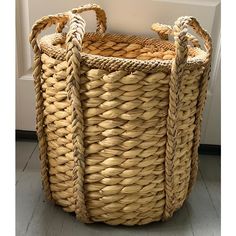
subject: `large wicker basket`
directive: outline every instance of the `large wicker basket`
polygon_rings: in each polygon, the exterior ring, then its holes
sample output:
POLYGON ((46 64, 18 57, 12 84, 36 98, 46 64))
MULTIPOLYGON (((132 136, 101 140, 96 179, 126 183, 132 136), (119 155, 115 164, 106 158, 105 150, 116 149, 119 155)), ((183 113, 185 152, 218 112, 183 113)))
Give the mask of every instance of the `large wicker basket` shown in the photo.
POLYGON ((211 38, 193 17, 180 17, 173 27, 156 23, 151 27, 159 34, 160 39, 106 33, 106 17, 104 11, 98 6, 93 4, 83 6, 61 14, 46 16, 36 22, 31 32, 30 39, 35 55, 33 71, 35 82, 37 121, 37 132, 39 140, 41 168, 43 187, 47 197, 63 207, 66 212, 75 212, 78 219, 86 223, 101 221, 111 225, 122 224, 127 225, 142 224, 170 218, 176 210, 180 208, 191 190, 197 174, 198 164, 198 149, 200 137, 200 124, 206 96, 212 48, 211 38), (97 33, 85 33, 85 22, 78 13, 94 9, 97 17, 97 33), (45 36, 40 41, 36 40, 41 31, 55 23, 57 33, 45 36), (196 38, 187 32, 188 25, 204 40, 204 51, 196 38), (69 26, 68 34, 61 32, 68 22, 69 26), (168 41, 168 35, 174 35, 175 42, 168 41))

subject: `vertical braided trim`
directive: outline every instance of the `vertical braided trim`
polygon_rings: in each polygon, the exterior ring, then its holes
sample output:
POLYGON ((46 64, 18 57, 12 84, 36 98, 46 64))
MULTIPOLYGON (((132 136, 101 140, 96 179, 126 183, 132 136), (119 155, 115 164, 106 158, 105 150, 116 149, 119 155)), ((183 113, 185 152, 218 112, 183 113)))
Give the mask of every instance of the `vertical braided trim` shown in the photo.
POLYGON ((198 99, 197 110, 195 118, 196 127, 194 133, 194 137, 192 153, 191 164, 191 169, 189 185, 188 190, 188 194, 186 195, 189 195, 197 178, 198 168, 198 148, 200 143, 201 131, 201 126, 203 111, 205 104, 206 100, 208 83, 210 71, 210 63, 208 63, 203 73, 201 80, 200 88, 200 93, 198 99))
POLYGON ((44 130, 44 118, 43 111, 44 109, 42 92, 41 75, 41 65, 42 67, 41 59, 41 55, 39 49, 38 52, 35 52, 33 68, 34 85, 35 89, 36 97, 36 129, 38 137, 39 144, 40 156, 41 175, 43 188, 47 198, 52 201, 52 196, 50 188, 49 176, 48 171, 49 171, 47 155, 47 145, 46 136, 44 130))
POLYGON ((83 222, 87 223, 91 222, 89 217, 85 203, 84 176, 85 171, 84 148, 83 137, 84 139, 84 126, 83 113, 80 100, 80 86, 79 82, 80 70, 80 66, 81 54, 80 54, 83 36, 84 36, 85 21, 78 15, 71 15, 70 28, 66 38, 67 52, 66 56, 67 64, 67 87, 68 97, 71 104, 72 110, 72 139, 73 147, 74 163, 75 165, 73 169, 74 195, 76 200, 75 205, 75 211, 77 219, 83 222))
POLYGON ((179 93, 180 89, 179 89, 181 81, 181 77, 183 73, 185 64, 186 63, 188 50, 187 49, 187 43, 186 32, 184 28, 183 24, 179 24, 176 28, 176 35, 178 32, 178 37, 175 37, 175 45, 178 50, 176 50, 176 57, 173 62, 171 72, 171 76, 169 86, 170 86, 169 93, 169 104, 167 120, 167 142, 166 147, 165 170, 165 185, 166 201, 164 213, 163 218, 165 219, 169 218, 173 215, 174 209, 174 178, 173 178, 176 147, 178 113, 179 101, 179 93))
POLYGON ((198 171, 198 149, 200 142, 201 126, 203 111, 205 105, 207 92, 208 81, 210 78, 211 61, 212 51, 212 41, 208 33, 202 28, 201 27, 199 23, 195 18, 191 17, 185 17, 187 18, 182 17, 183 22, 184 21, 195 30, 195 32, 199 35, 205 40, 204 44, 205 48, 207 51, 207 56, 205 62, 205 67, 204 71, 202 75, 200 87, 199 86, 200 92, 198 97, 197 112, 196 110, 195 123, 196 125, 194 133, 194 137, 192 153, 191 164, 191 169, 189 185, 188 190, 188 196, 191 191, 196 180, 198 171))
POLYGON ((163 216, 164 220, 172 216, 174 211, 174 202, 175 202, 173 190, 174 188, 174 169, 176 146, 177 128, 176 124, 178 120, 178 112, 177 114, 179 103, 179 88, 182 76, 187 59, 187 55, 188 51, 187 44, 188 35, 187 30, 187 25, 191 26, 196 33, 202 37, 205 41, 204 45, 206 50, 207 55, 205 63, 206 67, 202 77, 201 90, 200 92, 198 106, 196 116, 196 126, 194 142, 193 147, 193 153, 191 161, 191 166, 190 181, 188 191, 189 193, 196 179, 197 174, 198 156, 198 147, 200 140, 200 127, 202 114, 205 102, 206 95, 207 89, 207 77, 209 76, 211 53, 212 55, 212 42, 210 37, 206 31, 202 28, 196 19, 192 17, 187 16, 185 17, 181 17, 176 21, 173 29, 175 35, 176 57, 172 65, 170 85, 169 98, 169 107, 167 121, 167 142, 166 149, 165 172, 166 183, 165 181, 166 201, 165 210, 163 216))
POLYGON ((42 69, 41 55, 41 51, 38 45, 37 37, 43 29, 49 27, 56 22, 59 22, 67 17, 63 14, 58 14, 54 16, 46 16, 39 20, 33 25, 29 40, 33 49, 34 55, 33 70, 34 84, 36 96, 36 129, 38 137, 39 143, 41 174, 43 188, 46 196, 50 200, 52 200, 52 196, 50 188, 49 176, 48 171, 49 171, 47 155, 47 145, 46 136, 44 130, 44 118, 43 111, 44 109, 42 91, 41 77, 42 69))

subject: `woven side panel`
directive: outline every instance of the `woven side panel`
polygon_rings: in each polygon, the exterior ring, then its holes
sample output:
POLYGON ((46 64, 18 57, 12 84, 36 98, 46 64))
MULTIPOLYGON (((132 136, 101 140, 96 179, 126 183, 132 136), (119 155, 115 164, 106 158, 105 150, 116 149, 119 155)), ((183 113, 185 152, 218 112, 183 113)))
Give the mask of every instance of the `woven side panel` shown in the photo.
POLYGON ((166 120, 168 105, 169 79, 169 75, 162 72, 151 74, 136 72, 130 74, 124 71, 117 71, 110 73, 108 71, 97 69, 91 69, 81 76, 82 99, 85 121, 85 129, 86 179, 85 189, 87 190, 87 205, 92 221, 103 221, 109 224, 123 224, 128 225, 148 223, 155 220, 160 220, 162 216, 165 202, 164 185, 164 166, 166 135, 166 120))
POLYGON ((72 212, 75 210, 75 197, 73 193, 73 188, 74 184, 72 180, 73 173, 72 173, 74 164, 72 138, 71 115, 71 110, 66 91, 66 73, 67 63, 52 59, 46 55, 44 53, 41 58, 43 63, 42 67, 43 73, 42 77, 43 79, 43 94, 45 110, 44 109, 45 123, 45 130, 48 147, 47 155, 49 163, 50 185, 52 196, 56 203, 62 206, 65 211, 72 212))
POLYGON ((192 150, 194 143, 194 133, 196 126, 196 121, 195 123, 197 108, 197 102, 200 90, 200 79, 203 72, 203 68, 198 68, 194 70, 185 70, 181 82, 179 96, 180 103, 179 104, 178 111, 177 138, 176 136, 177 141, 176 152, 174 162, 174 171, 173 175, 174 181, 174 190, 173 188, 175 202, 174 203, 174 211, 181 207, 183 203, 186 198, 188 191, 191 170, 192 150))
MULTIPOLYGON (((124 71, 109 72, 104 70, 90 68, 84 65, 81 67, 80 90, 85 129, 84 133, 85 155, 85 188, 86 205, 92 221, 103 221, 109 224, 123 224, 127 225, 144 224, 162 219, 165 203, 165 172, 166 127, 169 93, 169 85, 170 75, 161 71, 153 74, 140 72, 129 73, 124 71)), ((62 205, 64 210, 71 212, 75 211, 75 203, 76 197, 73 192, 73 170, 74 166, 71 123, 71 110, 66 91, 66 62, 53 59, 43 53, 42 57, 43 81, 43 87, 45 126, 45 131, 48 144, 48 153, 50 181, 50 187, 53 198, 57 204, 62 205)), ((199 93, 199 81, 202 71, 198 68, 194 70, 185 70, 179 92, 180 99, 178 117, 178 125, 176 155, 173 163, 174 167, 173 177, 174 181, 173 195, 175 200, 173 206, 175 210, 181 207, 186 197, 189 183, 192 152, 195 124, 196 106, 199 93)))

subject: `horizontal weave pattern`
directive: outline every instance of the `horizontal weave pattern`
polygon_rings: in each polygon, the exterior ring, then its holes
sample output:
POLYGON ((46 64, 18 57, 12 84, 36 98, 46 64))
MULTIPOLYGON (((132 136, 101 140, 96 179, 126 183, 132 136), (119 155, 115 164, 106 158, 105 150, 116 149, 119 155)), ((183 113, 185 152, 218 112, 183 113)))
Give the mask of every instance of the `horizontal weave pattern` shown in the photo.
POLYGON ((90 69, 85 76, 80 77, 85 92, 82 97, 82 101, 85 117, 85 141, 86 149, 85 156, 87 168, 86 169, 85 188, 87 191, 88 201, 86 205, 93 221, 104 221, 110 224, 144 224, 161 218, 165 201, 164 200, 164 162, 166 135, 166 118, 168 106, 168 77, 165 73, 147 74, 140 72, 135 72, 131 74, 124 71, 118 71, 110 73, 106 71, 97 69, 90 69))
MULTIPOLYGON (((92 221, 101 221, 111 224, 123 224, 127 225, 148 223, 162 218, 165 201, 165 167, 166 123, 168 104, 170 74, 162 72, 152 73, 145 73, 138 71, 131 74, 125 71, 110 72, 98 69, 92 69, 84 65, 82 68, 80 81, 81 85, 81 99, 84 116, 85 128, 84 132, 85 158, 86 162, 85 177, 86 204, 92 221)), ((65 89, 66 85, 66 74, 67 62, 53 59, 43 53, 42 58, 44 100, 45 130, 47 135, 48 149, 47 154, 49 162, 50 186, 54 200, 58 204, 63 206, 64 210, 71 212, 75 211, 75 201, 72 189, 73 185, 72 176, 73 164, 71 129, 71 110, 65 89)), ((188 188, 191 158, 191 151, 193 143, 194 121, 196 110, 196 104, 199 91, 199 80, 202 70, 186 71, 181 88, 181 101, 179 113, 178 134, 178 144, 174 171, 175 187, 174 192, 178 200, 175 206, 176 210, 180 207, 185 199, 188 188)))

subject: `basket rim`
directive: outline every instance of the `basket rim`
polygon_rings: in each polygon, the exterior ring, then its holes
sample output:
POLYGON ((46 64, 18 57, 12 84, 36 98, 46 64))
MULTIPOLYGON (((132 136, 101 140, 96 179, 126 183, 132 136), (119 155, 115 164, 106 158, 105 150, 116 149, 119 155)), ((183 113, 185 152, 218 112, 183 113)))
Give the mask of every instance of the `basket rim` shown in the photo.
MULTIPOLYGON (((93 67, 107 70, 111 71, 114 70, 123 70, 131 72, 137 70, 145 72, 156 72, 162 70, 170 72, 173 60, 165 60, 161 59, 149 60, 132 59, 97 55, 81 52, 81 61, 87 65, 93 67)), ((159 44, 166 45, 174 50, 176 49, 173 43, 169 41, 162 40, 155 38, 133 35, 129 35, 109 33, 102 34, 97 32, 86 32, 84 38, 89 40, 99 40, 97 39, 113 40, 117 42, 122 42, 139 43, 145 45, 152 45, 159 44)), ((42 53, 54 59, 63 61, 66 60, 66 49, 61 47, 61 48, 54 46, 55 42, 65 41, 66 33, 52 33, 54 34, 49 34, 42 37, 39 42, 42 53)), ((189 47, 190 50, 194 50, 196 52, 197 56, 187 58, 187 61, 185 66, 189 69, 198 67, 204 65, 206 61, 207 57, 207 53, 201 49, 194 47, 195 48, 189 47)))

